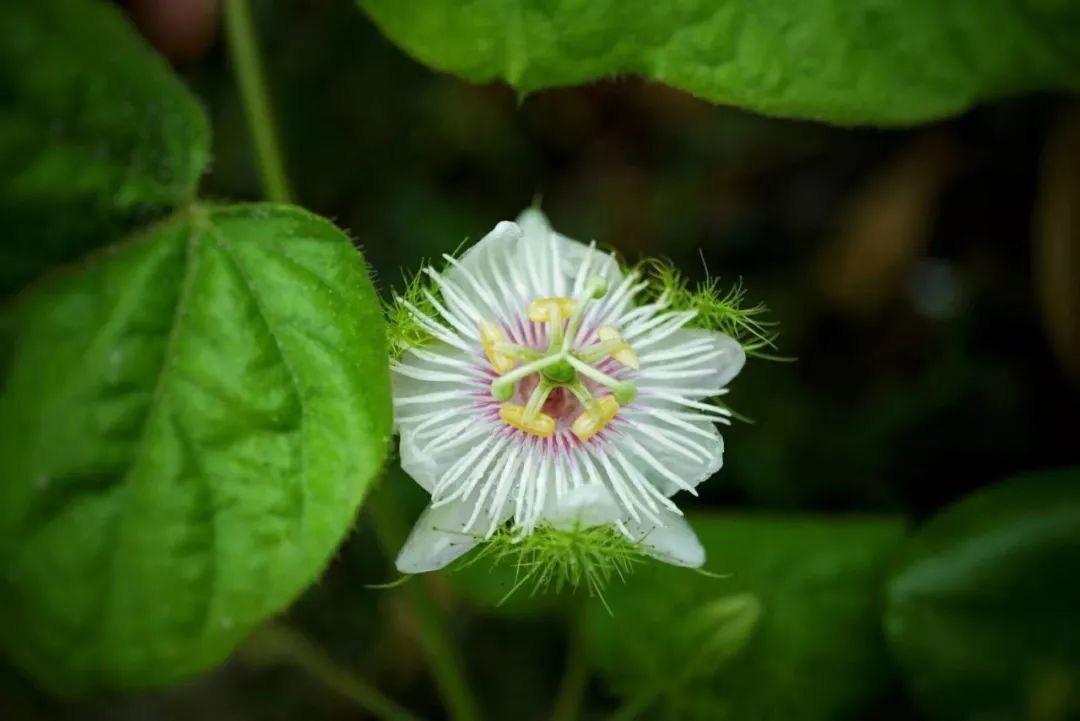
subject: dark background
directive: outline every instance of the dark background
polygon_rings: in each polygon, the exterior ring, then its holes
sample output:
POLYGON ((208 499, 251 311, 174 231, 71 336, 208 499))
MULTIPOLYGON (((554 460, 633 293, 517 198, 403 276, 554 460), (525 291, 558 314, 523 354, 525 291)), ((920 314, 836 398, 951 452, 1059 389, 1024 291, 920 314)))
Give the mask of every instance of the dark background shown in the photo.
MULTIPOLYGON (((1053 163, 1080 116, 1057 97, 1029 97, 986 105, 954 120, 912 130, 848 129, 762 117, 714 105, 630 77, 518 99, 508 87, 476 87, 426 69, 389 44, 348 0, 257 3, 260 39, 295 200, 351 232, 385 292, 428 258, 453 250, 528 206, 538 194, 555 227, 573 237, 610 244, 630 260, 667 255, 691 277, 743 281, 750 300, 767 303, 780 333, 777 353, 795 361, 753 360, 731 386, 730 404, 753 421, 726 429, 726 464, 691 507, 897 512, 918 520, 964 494, 1022 471, 1080 464, 1077 411, 1080 358, 1076 290, 1050 284, 1042 260, 1062 219, 1042 205, 1059 180, 1053 163)), ((416 641, 416 624, 398 593, 363 588, 393 577, 363 518, 322 581, 290 612, 290 620, 335 656, 411 707, 436 719, 441 712, 416 641)), ((360 718, 355 708, 295 670, 263 667, 242 657, 185 688, 132 698, 63 703, 40 697, 13 673, 0 671, 0 692, 20 719, 360 718)), ((494 719, 546 719, 564 655, 562 627, 550 619, 495 617, 468 607, 444 577, 433 585, 467 651, 470 675, 494 719)), ((131 10, 204 102, 213 121, 214 159, 201 194, 226 199, 259 199, 261 193, 243 113, 212 13, 194 30, 170 31, 146 1, 131 10)), ((391 470, 379 493, 394 493, 408 520, 425 500, 406 478, 391 470)), ((865 712, 865 718, 917 718, 896 689, 865 712)), ((617 703, 594 680, 585 708, 599 714, 617 703)))

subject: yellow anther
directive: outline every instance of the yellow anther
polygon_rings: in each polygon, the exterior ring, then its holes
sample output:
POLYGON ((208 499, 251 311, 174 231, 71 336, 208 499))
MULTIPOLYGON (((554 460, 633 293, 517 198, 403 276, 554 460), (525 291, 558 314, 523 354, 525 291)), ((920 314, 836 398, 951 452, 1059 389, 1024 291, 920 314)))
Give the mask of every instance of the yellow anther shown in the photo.
POLYGON ((615 398, 609 395, 599 399, 593 406, 591 410, 586 410, 572 423, 572 432, 582 441, 589 440, 607 426, 615 416, 620 407, 615 398))
POLYGON ((479 323, 481 340, 487 357, 495 371, 499 374, 506 373, 515 367, 517 360, 514 356, 499 352, 495 349, 496 345, 507 342, 506 336, 496 324, 487 320, 483 320, 479 323))
POLYGON ((556 422, 552 416, 542 413, 536 413, 532 419, 525 419, 525 406, 505 403, 500 406, 499 415, 504 422, 527 433, 541 437, 550 437, 555 432, 556 422))
POLYGON ((530 321, 546 323, 553 320, 556 314, 564 320, 570 318, 574 311, 576 304, 573 298, 563 297, 548 297, 537 299, 531 302, 528 308, 528 317, 530 321))
POLYGON ((622 337, 618 330, 610 325, 600 326, 597 330, 597 334, 600 340, 605 343, 610 342, 617 344, 615 348, 610 354, 617 362, 626 367, 633 369, 639 369, 639 360, 637 354, 633 349, 622 337))

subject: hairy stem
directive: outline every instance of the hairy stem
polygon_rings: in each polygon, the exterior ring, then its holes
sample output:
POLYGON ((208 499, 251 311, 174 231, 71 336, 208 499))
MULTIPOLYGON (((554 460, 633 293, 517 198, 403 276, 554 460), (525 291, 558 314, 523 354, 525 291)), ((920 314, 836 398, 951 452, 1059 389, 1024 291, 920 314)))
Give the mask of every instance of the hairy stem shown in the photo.
POLYGON ((256 664, 275 663, 287 663, 298 667, 333 691, 352 702, 359 708, 385 721, 422 721, 421 717, 387 697, 364 679, 340 666, 327 654, 299 632, 285 626, 271 623, 260 628, 242 649, 242 656, 256 664))
MULTIPOLYGON (((463 666, 447 629, 445 617, 433 601, 421 578, 402 585, 420 628, 420 641, 441 697, 452 721, 477 721, 481 718, 478 704, 463 674, 463 666)), ((378 541, 388 559, 392 559, 405 538, 405 528, 399 513, 393 489, 384 485, 370 496, 367 505, 378 541)))
POLYGON ((290 202, 292 196, 284 167, 278 135, 274 122, 252 22, 248 0, 224 0, 225 22, 230 58, 252 139, 263 191, 270 201, 283 203, 290 202))

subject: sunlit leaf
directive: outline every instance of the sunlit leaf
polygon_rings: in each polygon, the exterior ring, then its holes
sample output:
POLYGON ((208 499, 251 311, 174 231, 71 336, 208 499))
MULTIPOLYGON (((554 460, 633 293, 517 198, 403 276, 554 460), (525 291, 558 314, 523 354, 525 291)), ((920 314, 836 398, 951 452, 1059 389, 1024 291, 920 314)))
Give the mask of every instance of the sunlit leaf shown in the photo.
POLYGON ((1021 477, 972 495, 938 515, 908 541, 888 586, 886 629, 891 647, 904 668, 911 692, 932 717, 954 721, 1012 719, 1067 719, 1080 712, 1080 469, 1021 477))
POLYGON ((14 287, 55 262, 70 259, 89 247, 112 241, 134 225, 191 198, 209 157, 208 124, 198 103, 163 61, 150 49, 114 4, 96 0, 4 0, 0 5, 0 223, 5 238, 0 247, 0 294, 14 287))
POLYGON ((624 587, 613 585, 606 594, 610 613, 598 602, 590 607, 587 631, 596 662, 610 686, 625 702, 618 718, 754 721, 824 721, 842 717, 878 692, 889 674, 879 627, 878 590, 889 554, 903 533, 901 523, 891 519, 843 519, 717 515, 691 519, 708 553, 708 568, 727 575, 718 578, 656 563, 639 570, 624 587))
POLYGON ((256 623, 286 606, 317 577, 347 531, 387 451, 390 429, 389 381, 379 308, 361 256, 346 236, 327 222, 295 208, 258 205, 216 208, 194 207, 35 286, 18 298, 9 319, 15 345, 0 396, 0 568, 0 645, 13 661, 46 687, 63 692, 169 683, 218 663, 256 623))

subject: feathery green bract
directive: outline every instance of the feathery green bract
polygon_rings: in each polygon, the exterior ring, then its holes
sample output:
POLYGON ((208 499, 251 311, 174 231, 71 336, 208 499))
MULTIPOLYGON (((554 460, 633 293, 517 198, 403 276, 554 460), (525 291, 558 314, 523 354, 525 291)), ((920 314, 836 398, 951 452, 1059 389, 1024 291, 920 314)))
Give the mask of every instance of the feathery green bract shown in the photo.
POLYGON ((439 298, 439 292, 436 282, 421 270, 410 277, 403 273, 405 280, 405 286, 403 291, 384 303, 384 312, 386 323, 387 344, 390 352, 391 359, 399 359, 408 348, 422 346, 431 341, 433 336, 417 319, 413 308, 431 319, 439 315, 431 298, 439 298))
POLYGON ((563 529, 543 524, 529 534, 516 533, 507 526, 500 529, 464 565, 471 565, 489 557, 496 565, 511 565, 515 570, 515 584, 499 603, 504 602, 525 585, 532 583, 531 593, 552 591, 557 593, 566 588, 574 590, 584 586, 591 596, 596 596, 603 600, 603 591, 614 578, 624 581, 634 570, 635 565, 647 558, 641 545, 626 538, 613 526, 608 525, 563 529))
POLYGON ((411 275, 403 269, 404 289, 399 293, 394 293, 391 300, 383 302, 383 307, 386 324, 387 343, 391 360, 398 360, 408 348, 426 345, 436 337, 417 318, 416 312, 441 324, 438 305, 447 305, 433 273, 443 278, 453 259, 459 258, 470 242, 466 239, 449 254, 442 254, 445 262, 437 269, 433 263, 421 258, 420 270, 411 275))
POLYGON ((692 310, 697 314, 686 326, 723 332, 740 342, 747 354, 762 355, 763 348, 773 349, 778 334, 771 330, 775 323, 760 318, 769 311, 764 304, 746 305, 746 292, 740 281, 726 290, 721 285, 719 278, 707 277, 705 281, 693 287, 668 260, 648 259, 638 264, 636 270, 649 283, 639 297, 642 302, 653 302, 664 296, 668 303, 669 310, 677 312, 692 310))

